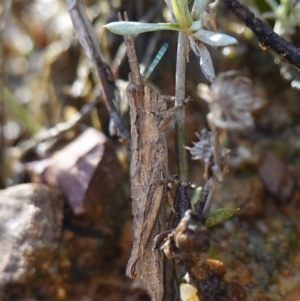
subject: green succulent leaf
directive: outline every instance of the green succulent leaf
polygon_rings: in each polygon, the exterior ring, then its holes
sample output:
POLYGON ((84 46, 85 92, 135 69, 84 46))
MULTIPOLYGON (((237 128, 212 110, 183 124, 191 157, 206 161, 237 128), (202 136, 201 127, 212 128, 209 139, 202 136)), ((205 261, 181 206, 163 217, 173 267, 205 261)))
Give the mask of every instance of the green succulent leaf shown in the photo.
POLYGON ((222 223, 237 213, 240 209, 228 208, 222 208, 218 209, 209 213, 206 221, 205 224, 206 227, 211 227, 219 224, 222 223))
MULTIPOLYGON (((202 189, 202 187, 200 186, 195 189, 191 199, 190 201, 193 211, 195 208, 195 203, 196 203, 199 198, 200 200, 202 189)), ((300 142, 299 143, 300 145, 300 142)))
POLYGON ((234 38, 225 34, 217 33, 201 29, 196 32, 192 35, 202 41, 203 43, 216 47, 223 46, 227 46, 235 44, 238 44, 237 40, 234 38))
POLYGON ((192 16, 193 20, 196 20, 200 18, 201 12, 202 14, 205 10, 205 9, 209 2, 209 0, 195 0, 193 4, 192 11, 192 16))
POLYGON ((215 79, 215 73, 213 64, 212 59, 209 52, 204 44, 202 44, 196 46, 200 55, 200 66, 203 73, 206 78, 212 83, 215 79))
POLYGON ((123 35, 129 35, 160 30, 166 30, 181 31, 181 30, 178 24, 174 23, 151 23, 131 22, 122 21, 120 22, 112 22, 105 25, 104 27, 112 32, 116 34, 123 35))
POLYGON ((191 14, 188 7, 188 1, 186 0, 171 0, 173 11, 175 17, 181 29, 186 30, 191 26, 193 22, 191 14))
POLYGON ((201 20, 196 20, 198 21, 194 21, 189 29, 191 31, 196 31, 200 30, 203 26, 203 25, 201 20))
POLYGON ((171 14, 175 14, 173 12, 172 4, 171 0, 165 0, 165 2, 167 6, 171 13, 171 14))

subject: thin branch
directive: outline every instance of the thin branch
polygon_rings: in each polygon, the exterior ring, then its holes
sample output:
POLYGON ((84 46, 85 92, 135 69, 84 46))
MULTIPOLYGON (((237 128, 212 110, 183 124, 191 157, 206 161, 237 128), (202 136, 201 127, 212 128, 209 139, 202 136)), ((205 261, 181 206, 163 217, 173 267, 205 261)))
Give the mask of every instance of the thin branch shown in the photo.
MULTIPOLYGON (((0 40, 2 41, 0 44, 0 170, 3 170, 4 159, 5 147, 5 139, 3 129, 3 127, 5 123, 5 103, 4 105, 5 92, 4 87, 5 83, 4 64, 3 41, 3 35, 5 28, 6 24, 10 14, 12 1, 10 0, 6 0, 1 3, 0 6, 1 13, 0 14, 0 40)), ((3 185, 3 176, 0 171, 0 187, 4 186, 3 185)))
MULTIPOLYGON (((111 68, 114 73, 115 75, 119 66, 123 61, 125 59, 127 50, 125 44, 125 42, 121 43, 118 49, 114 59, 111 64, 111 68)), ((157 2, 152 9, 149 10, 142 18, 137 21, 146 23, 153 19, 153 17, 157 15, 159 11, 163 10, 162 9, 163 3, 162 1, 157 1, 157 2)), ((144 62, 142 63, 146 66, 147 64, 144 62)))
MULTIPOLYGON (((185 109, 183 108, 177 111, 175 115, 175 143, 177 160, 178 172, 179 180, 184 181, 188 181, 188 174, 187 153, 184 147, 186 144, 186 139, 185 116, 185 109)), ((180 105, 185 98, 185 85, 186 63, 186 54, 187 36, 183 33, 179 33, 178 40, 177 54, 176 73, 176 86, 175 101, 175 105, 180 105)))
POLYGON ((245 23, 245 25, 251 29, 257 37, 262 46, 270 48, 276 52, 277 54, 281 56, 293 66, 300 70, 300 49, 296 47, 278 35, 264 22, 258 18, 246 7, 242 4, 235 0, 223 0, 223 1, 227 8, 233 12, 239 19, 245 23))
POLYGON ((74 28, 81 44, 91 59, 100 80, 106 101, 107 108, 120 136, 124 139, 128 141, 130 140, 130 136, 125 126, 120 113, 116 107, 115 103, 118 99, 118 92, 113 74, 110 67, 105 61, 101 52, 98 41, 91 23, 87 16, 84 4, 81 0, 66 0, 67 4, 74 28))
MULTIPOLYGON (((138 61, 137 53, 134 44, 133 36, 131 35, 125 35, 124 38, 127 51, 129 64, 131 71, 131 75, 135 85, 142 86, 143 84, 142 78, 140 72, 140 67, 138 61)), ((125 21, 129 21, 127 13, 128 12, 124 12, 124 17, 125 21)), ((123 21, 123 19, 121 13, 118 14, 119 21, 123 21)))

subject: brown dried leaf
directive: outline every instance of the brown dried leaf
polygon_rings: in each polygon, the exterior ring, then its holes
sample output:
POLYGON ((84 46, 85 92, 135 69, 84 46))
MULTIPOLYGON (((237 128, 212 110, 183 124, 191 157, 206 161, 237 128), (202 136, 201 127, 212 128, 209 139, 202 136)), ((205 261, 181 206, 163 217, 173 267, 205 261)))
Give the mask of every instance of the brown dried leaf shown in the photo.
POLYGON ((83 214, 94 204, 98 203, 100 199, 112 192, 124 175, 123 169, 117 158, 112 142, 106 138, 104 134, 90 127, 65 147, 57 152, 49 159, 38 162, 34 162, 26 166, 30 172, 33 180, 42 182, 52 187, 56 187, 61 188, 68 200, 70 206, 75 214, 83 214))

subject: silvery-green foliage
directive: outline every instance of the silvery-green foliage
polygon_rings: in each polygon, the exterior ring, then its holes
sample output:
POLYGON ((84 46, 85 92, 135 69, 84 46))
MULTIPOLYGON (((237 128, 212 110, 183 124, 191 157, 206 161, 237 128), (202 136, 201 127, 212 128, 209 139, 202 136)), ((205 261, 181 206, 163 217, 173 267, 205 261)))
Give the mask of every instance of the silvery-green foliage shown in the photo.
POLYGON ((171 0, 172 8, 173 12, 177 22, 181 28, 185 30, 190 28, 193 22, 193 20, 191 14, 189 10, 188 4, 188 0, 171 0))
POLYGON ((273 31, 279 35, 284 37, 289 40, 293 34, 295 34, 297 29, 300 25, 300 5, 299 1, 295 0, 280 0, 279 3, 275 0, 265 0, 265 1, 271 9, 268 11, 264 11, 261 15, 258 10, 260 9, 256 8, 258 15, 263 19, 272 20, 276 21, 273 28, 273 31))
POLYGON ((209 52, 204 44, 199 44, 201 45, 197 45, 198 50, 200 55, 200 66, 203 73, 206 78, 211 82, 213 82, 215 78, 215 73, 212 60, 209 52))
POLYGON ((192 11, 192 16, 193 20, 196 20, 201 18, 201 13, 204 12, 210 0, 203 0, 199 1, 195 0, 193 4, 192 11))
POLYGON ((118 22, 113 22, 106 25, 104 27, 116 34, 127 35, 133 35, 142 33, 147 32, 149 32, 161 30, 167 30, 182 31, 178 24, 174 23, 147 23, 137 22, 125 21, 122 21, 118 22))
POLYGON ((219 47, 225 46, 232 45, 237 43, 236 39, 230 36, 223 34, 213 32, 202 29, 199 29, 197 32, 192 35, 192 36, 197 38, 204 43, 210 45, 210 46, 219 47))
POLYGON ((188 0, 165 0, 168 7, 171 12, 175 17, 177 23, 150 23, 128 22, 113 22, 104 26, 109 30, 117 34, 126 35, 161 30, 173 30, 185 33, 189 38, 191 48, 197 56, 200 56, 200 66, 205 77, 211 82, 213 82, 215 75, 213 64, 209 53, 205 45, 208 45, 214 47, 222 47, 237 44, 237 40, 234 38, 225 34, 212 32, 204 29, 203 28, 212 17, 210 14, 210 6, 215 4, 217 1, 210 4, 210 0, 194 0, 191 14, 188 7, 188 0))

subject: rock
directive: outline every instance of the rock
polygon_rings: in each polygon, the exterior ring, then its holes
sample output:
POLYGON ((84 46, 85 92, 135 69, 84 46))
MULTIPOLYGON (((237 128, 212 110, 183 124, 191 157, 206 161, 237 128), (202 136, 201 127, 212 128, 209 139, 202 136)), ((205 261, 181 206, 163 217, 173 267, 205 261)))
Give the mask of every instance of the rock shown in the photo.
POLYGON ((46 187, 45 185, 31 184, 22 184, 5 189, 0 192, 0 243, 1 247, 0 266, 0 300, 5 287, 12 284, 23 283, 28 280, 50 259, 58 245, 58 241, 61 233, 63 214, 63 201, 55 191, 46 187))
POLYGON ((276 154, 270 151, 266 151, 263 155, 260 163, 257 168, 260 177, 269 193, 273 196, 278 200, 280 204, 285 204, 290 201, 294 192, 295 186, 295 182, 294 178, 290 172, 289 172, 287 167, 276 154))
POLYGON ((124 175, 124 170, 119 162, 112 142, 102 133, 92 128, 87 129, 73 141, 57 152, 51 157, 47 159, 27 164, 27 169, 31 175, 31 180, 35 182, 41 182, 55 188, 60 188, 64 193, 73 212, 78 215, 86 213, 93 205, 98 204, 101 199, 113 191, 124 175))
POLYGON ((217 191, 216 196, 216 200, 220 205, 219 206, 233 208, 240 208, 240 211, 236 214, 241 218, 255 218, 261 216, 264 210, 264 202, 265 190, 263 185, 259 178, 255 176, 251 176, 249 177, 243 177, 239 178, 227 177, 224 183, 217 191))
POLYGON ((262 183, 258 177, 253 176, 245 179, 238 180, 242 188, 241 190, 237 190, 238 198, 237 207, 240 207, 240 211, 238 212, 238 216, 242 218, 249 218, 261 216, 264 210, 264 197, 265 193, 264 188, 262 183))
POLYGON ((229 285, 229 300, 232 301, 245 301, 246 299, 246 291, 244 287, 236 281, 231 281, 229 285))
POLYGON ((300 299, 300 287, 296 287, 298 288, 295 288, 286 293, 286 294, 282 300, 283 301, 299 301, 300 299))

